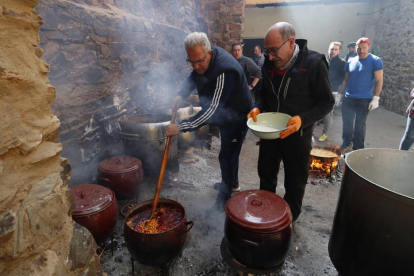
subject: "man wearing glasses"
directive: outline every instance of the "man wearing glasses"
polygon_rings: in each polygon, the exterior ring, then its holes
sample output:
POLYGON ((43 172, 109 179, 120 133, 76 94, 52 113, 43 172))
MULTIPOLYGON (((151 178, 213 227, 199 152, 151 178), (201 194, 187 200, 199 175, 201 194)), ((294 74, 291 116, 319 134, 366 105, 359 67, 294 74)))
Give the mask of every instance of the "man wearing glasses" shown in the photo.
POLYGON ((260 189, 275 192, 277 184, 277 178, 281 160, 284 165, 284 181, 285 193, 284 197, 291 209, 294 222, 299 217, 309 172, 309 162, 311 147, 313 125, 331 111, 335 102, 331 90, 328 77, 328 67, 326 59, 323 54, 308 50, 306 40, 295 39, 295 29, 288 22, 278 22, 267 31, 265 38, 265 62, 262 68, 263 84, 254 108, 248 113, 248 118, 252 117, 256 121, 256 116, 262 112, 279 112, 288 114, 293 117, 287 123, 288 128, 280 133, 280 139, 268 140, 261 140, 260 145, 258 165, 258 171, 260 179, 260 189))
POLYGON ((195 32, 190 34, 185 38, 184 45, 188 56, 187 60, 194 69, 173 101, 173 106, 178 106, 181 101, 189 96, 193 90, 197 89, 202 110, 188 120, 184 120, 178 124, 169 124, 166 129, 167 135, 174 135, 180 132, 194 131, 207 124, 216 124, 220 129, 221 149, 219 155, 219 160, 222 178, 216 205, 219 210, 223 210, 224 205, 231 195, 233 190, 239 190, 238 178, 239 155, 247 130, 246 117, 253 106, 250 91, 243 70, 238 62, 226 50, 211 45, 205 33, 195 32))

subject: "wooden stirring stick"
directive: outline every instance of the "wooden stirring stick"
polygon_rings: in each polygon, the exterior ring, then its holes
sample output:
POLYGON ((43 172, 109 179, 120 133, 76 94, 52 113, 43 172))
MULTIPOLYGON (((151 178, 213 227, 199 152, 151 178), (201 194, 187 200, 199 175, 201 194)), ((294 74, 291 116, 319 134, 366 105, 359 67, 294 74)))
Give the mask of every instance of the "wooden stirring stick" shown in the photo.
MULTIPOLYGON (((172 136, 167 136, 167 138, 164 153, 162 162, 159 175, 155 193, 153 201, 151 214, 150 219, 154 218, 157 207, 162 187, 163 180, 167 163, 168 159, 169 152, 172 136)), ((171 124, 175 124, 175 119, 178 107, 174 105, 172 112, 171 124)))

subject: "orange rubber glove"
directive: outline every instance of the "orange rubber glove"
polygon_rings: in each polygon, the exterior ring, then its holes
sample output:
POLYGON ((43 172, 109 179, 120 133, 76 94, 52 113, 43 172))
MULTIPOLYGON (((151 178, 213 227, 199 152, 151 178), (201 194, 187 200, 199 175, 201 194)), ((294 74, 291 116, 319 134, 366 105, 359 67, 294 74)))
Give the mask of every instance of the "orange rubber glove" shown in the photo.
POLYGON ((247 116, 247 120, 251 118, 252 117, 254 122, 257 122, 257 118, 256 116, 261 113, 259 109, 257 108, 253 108, 248 114, 247 116))
POLYGON ((280 133, 280 138, 283 139, 298 131, 300 128, 302 124, 302 121, 300 117, 298 116, 294 116, 288 121, 287 126, 288 128, 280 133))

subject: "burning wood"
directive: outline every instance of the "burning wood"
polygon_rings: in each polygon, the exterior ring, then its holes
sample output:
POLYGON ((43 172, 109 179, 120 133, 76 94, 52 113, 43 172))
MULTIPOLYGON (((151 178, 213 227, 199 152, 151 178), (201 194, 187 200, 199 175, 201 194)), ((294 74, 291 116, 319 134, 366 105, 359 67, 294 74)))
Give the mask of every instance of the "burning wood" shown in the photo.
POLYGON ((329 148, 314 148, 311 152, 309 168, 311 174, 315 176, 325 177, 329 177, 337 168, 338 164, 339 156, 335 149, 329 148))

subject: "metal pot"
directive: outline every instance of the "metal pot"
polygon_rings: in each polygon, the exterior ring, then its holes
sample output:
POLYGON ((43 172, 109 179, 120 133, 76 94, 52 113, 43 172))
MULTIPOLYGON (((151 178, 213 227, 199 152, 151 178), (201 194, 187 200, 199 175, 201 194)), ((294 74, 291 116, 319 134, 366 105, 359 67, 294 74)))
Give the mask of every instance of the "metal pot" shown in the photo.
POLYGON ((354 276, 365 275, 414 275, 413 255, 414 249, 414 171, 412 167, 414 163, 414 153, 410 152, 390 149, 364 149, 349 153, 346 157, 346 165, 329 243, 329 255, 334 265, 340 274, 345 276, 350 275, 354 276))
MULTIPOLYGON (((191 131, 192 132, 188 131, 189 132, 180 132, 178 135, 178 148, 182 149, 186 149, 190 147, 194 144, 195 136, 195 132, 191 131)), ((189 105, 178 109, 177 112, 176 122, 178 123, 182 120, 186 120, 193 116, 194 111, 193 110, 193 105, 189 105)), ((162 114, 166 114, 170 115, 172 114, 172 110, 170 106, 165 104, 163 105, 159 105, 152 108, 152 111, 156 113, 162 114)))
MULTIPOLYGON (((165 133, 166 127, 171 122, 171 116, 164 114, 144 114, 142 115, 136 115, 129 117, 124 121, 120 121, 121 135, 123 137, 125 153, 141 160, 145 169, 145 173, 148 175, 158 175, 163 158, 163 154, 167 137, 165 133)), ((171 170, 178 171, 178 154, 177 137, 173 136, 171 143, 167 168, 171 170)))
POLYGON ((142 264, 152 266, 162 266, 174 259, 181 251, 184 247, 188 232, 192 227, 194 223, 191 221, 188 222, 186 216, 185 211, 182 205, 172 199, 159 198, 159 204, 169 204, 181 210, 183 217, 182 221, 176 227, 164 232, 153 234, 147 234, 136 231, 128 226, 127 223, 128 219, 148 208, 152 206, 152 200, 148 200, 135 205, 127 205, 121 210, 125 218, 124 231, 124 236, 125 242, 130 253, 134 259, 142 264), (126 212, 125 208, 131 208, 126 212))
POLYGON ((118 206, 114 192, 111 190, 102 186, 93 184, 83 184, 70 187, 73 192, 75 200, 75 210, 72 214, 73 220, 86 228, 90 231, 98 245, 104 243, 114 233, 117 220, 118 210, 118 206))
POLYGON ((225 209, 226 213, 225 228, 225 236, 228 247, 234 258, 244 265, 250 268, 261 269, 273 268, 283 264, 290 246, 292 233, 292 217, 290 209, 288 205, 284 199, 272 192, 261 190, 248 190, 239 193, 230 198, 226 204, 225 209))
POLYGON ((136 158, 128 156, 119 156, 106 159, 99 163, 98 169, 99 175, 98 179, 98 183, 114 191, 118 198, 133 198, 137 194, 139 187, 143 181, 144 175, 141 161, 136 158))
MULTIPOLYGON (((182 149, 186 149, 190 147, 194 144, 195 136, 195 132, 191 131, 187 131, 189 132, 180 132, 178 135, 178 147, 182 149)), ((186 120, 193 116, 193 108, 190 104, 190 106, 178 109, 177 112, 177 122, 181 121, 182 120, 186 120)))

